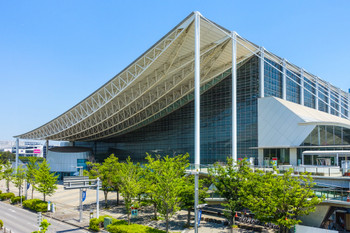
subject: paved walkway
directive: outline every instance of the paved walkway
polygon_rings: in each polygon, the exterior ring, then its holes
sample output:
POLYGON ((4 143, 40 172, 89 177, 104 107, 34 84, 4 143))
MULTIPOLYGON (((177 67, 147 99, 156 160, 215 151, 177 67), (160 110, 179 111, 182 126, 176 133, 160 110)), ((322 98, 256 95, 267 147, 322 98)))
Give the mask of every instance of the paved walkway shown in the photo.
MULTIPOLYGON (((54 203, 55 203, 56 207, 55 213, 49 213, 45 214, 50 222, 50 218, 52 218, 83 228, 87 229, 89 225, 90 213, 91 209, 93 212, 93 216, 96 217, 96 190, 91 189, 87 189, 86 199, 83 206, 83 218, 82 222, 79 222, 79 212, 78 208, 79 204, 79 189, 64 190, 63 185, 58 185, 58 189, 54 195, 45 199, 54 203)), ((100 215, 109 215, 117 219, 127 219, 123 205, 116 206, 116 193, 113 192, 108 194, 109 203, 110 209, 104 209, 104 195, 102 191, 99 191, 100 209, 100 215)), ((132 219, 132 222, 150 226, 160 229, 165 229, 165 221, 152 221, 153 213, 151 207, 145 207, 140 209, 139 213, 139 217, 132 219)), ((194 229, 184 229, 187 217, 187 211, 180 211, 170 220, 170 228, 172 232, 194 233, 194 229)), ((201 221, 200 225, 199 232, 204 233, 224 233, 231 232, 222 224, 217 224, 210 222, 201 221)), ((0 183, 0 188, 4 193, 6 190, 5 182, 3 179, 0 183)), ((34 192, 33 198, 43 199, 43 195, 35 191, 34 192)), ((18 195, 18 189, 11 184, 10 191, 18 195)), ((203 215, 201 216, 213 219, 223 220, 223 218, 203 215)), ((234 232, 254 232, 240 229, 235 229, 234 232)), ((26 194, 29 200, 31 197, 31 187, 26 194)))

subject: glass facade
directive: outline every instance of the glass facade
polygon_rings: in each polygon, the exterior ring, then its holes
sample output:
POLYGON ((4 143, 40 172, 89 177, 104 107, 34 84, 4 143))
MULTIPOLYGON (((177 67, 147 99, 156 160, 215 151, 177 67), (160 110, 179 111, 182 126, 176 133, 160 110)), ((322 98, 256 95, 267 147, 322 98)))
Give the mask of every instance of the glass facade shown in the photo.
MULTIPOLYGON (((129 155, 135 161, 143 162, 146 157, 146 153, 164 155, 190 154, 190 162, 194 163, 194 102, 191 101, 167 115, 143 127, 116 137, 94 142, 75 142, 75 146, 83 146, 92 148, 97 161, 101 161, 112 153, 124 161, 129 155)), ((232 79, 229 70, 222 74, 218 82, 207 88, 201 95, 201 164, 210 164, 220 161, 225 161, 227 157, 231 156, 232 102, 232 79)), ((249 60, 238 66, 237 73, 237 104, 238 158, 258 157, 258 109, 259 87, 259 67, 260 59, 253 55, 249 60)), ((325 112, 329 111, 328 102, 336 109, 341 110, 344 115, 348 115, 347 104, 347 99, 334 92, 329 93, 329 88, 322 85, 317 86, 315 82, 293 71, 286 69, 286 100, 300 104, 302 91, 304 95, 304 105, 316 109, 316 95, 318 95, 318 109, 325 112), (300 90, 303 80, 304 90, 300 90)), ((301 146, 350 145, 350 129, 333 126, 317 126, 313 132, 309 135, 301 146)), ((264 93, 266 97, 271 96, 282 98, 283 81, 282 66, 278 63, 266 58, 264 69, 264 93)), ((270 159, 274 156, 278 158, 278 164, 286 164, 290 163, 289 149, 264 149, 264 157, 270 159)), ((338 111, 334 110, 330 112, 336 115, 338 111)))
POLYGON ((266 58, 265 57, 264 74, 264 79, 265 97, 272 96, 282 98, 282 70, 282 66, 275 62, 266 58))
POLYGON ((308 136, 304 141, 301 146, 319 146, 338 145, 350 145, 350 129, 338 126, 320 125, 315 127, 315 128, 308 136))
MULTIPOLYGON (((102 160, 107 156, 113 153, 123 161, 129 156, 135 161, 143 162, 147 152, 149 154, 172 155, 190 153, 190 162, 194 163, 194 102, 192 101, 179 109, 164 117, 148 125, 136 130, 103 142, 75 142, 75 146, 87 146, 93 148, 94 153, 98 161, 102 160)), ((210 164, 220 161, 225 161, 228 156, 231 156, 232 144, 231 125, 232 117, 232 97, 231 93, 232 85, 232 79, 230 74, 227 77, 201 95, 201 164, 210 164)), ((238 140, 238 157, 257 157, 257 150, 250 147, 257 147, 257 102, 259 86, 258 83, 258 69, 259 59, 255 56, 241 66, 237 71, 238 78, 237 82, 238 140)))

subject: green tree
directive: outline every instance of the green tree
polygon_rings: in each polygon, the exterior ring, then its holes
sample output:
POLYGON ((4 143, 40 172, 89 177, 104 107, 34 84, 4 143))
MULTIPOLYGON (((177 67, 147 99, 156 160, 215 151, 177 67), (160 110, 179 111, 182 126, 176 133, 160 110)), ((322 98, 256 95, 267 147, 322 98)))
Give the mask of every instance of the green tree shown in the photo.
POLYGON ((28 160, 26 174, 26 178, 27 182, 31 184, 32 190, 31 199, 33 199, 33 191, 34 193, 36 183, 35 174, 37 172, 38 168, 37 159, 38 161, 37 157, 28 157, 28 160))
POLYGON ((50 173, 50 169, 49 165, 46 160, 42 160, 44 161, 42 163, 38 165, 38 169, 34 176, 37 183, 36 188, 39 192, 43 194, 43 200, 46 201, 46 195, 50 196, 54 194, 57 188, 57 184, 58 175, 53 174, 55 173, 50 173))
POLYGON ((0 155, 0 164, 4 164, 8 161, 14 161, 15 159, 15 154, 14 154, 10 152, 6 151, 7 152, 1 152, 0 155))
POLYGON ((105 204, 105 208, 108 208, 108 193, 111 191, 113 191, 112 182, 112 177, 106 166, 104 164, 87 162, 87 164, 89 167, 88 175, 91 179, 95 179, 98 177, 100 178, 100 182, 101 188, 99 189, 103 190, 104 194, 105 204))
POLYGON ((117 192, 117 205, 119 205, 119 195, 121 182, 120 175, 120 164, 117 157, 114 156, 114 154, 111 154, 108 158, 104 160, 103 167, 105 175, 106 174, 108 186, 109 187, 115 191, 117 192))
MULTIPOLYGON (((195 196, 195 190, 194 176, 188 176, 182 190, 181 195, 181 200, 182 198, 181 204, 181 208, 185 208, 188 212, 187 217, 187 226, 189 226, 190 225, 191 211, 193 209, 195 202, 194 204, 195 196)), ((206 198, 210 195, 207 193, 208 189, 208 188, 204 186, 204 182, 205 183, 203 179, 199 179, 199 204, 204 204, 205 202, 205 198, 206 198)))
POLYGON ((167 156, 162 158, 159 157, 155 159, 149 155, 145 158, 148 160, 148 164, 146 166, 151 172, 152 170, 155 180, 155 184, 152 191, 154 197, 157 202, 157 207, 160 214, 165 217, 166 225, 166 232, 170 231, 169 230, 169 218, 180 209, 181 197, 181 193, 185 184, 186 179, 185 174, 185 169, 189 166, 188 160, 189 154, 172 157, 167 156))
POLYGON ((45 219, 43 219, 40 225, 40 229, 42 230, 38 231, 31 232, 34 233, 46 233, 48 228, 51 224, 52 223, 50 223, 45 219))
POLYGON ((126 162, 127 163, 121 163, 120 170, 120 190, 121 194, 123 197, 127 214, 128 222, 129 225, 130 223, 131 207, 132 207, 133 201, 139 192, 140 188, 140 184, 139 181, 140 177, 140 173, 139 164, 133 164, 129 156, 126 162))
POLYGON ((15 174, 13 174, 13 182, 16 188, 17 187, 19 190, 19 196, 22 196, 22 193, 21 193, 24 181, 26 177, 26 174, 25 169, 20 166, 18 166, 18 168, 16 170, 15 174))
POLYGON ((235 225, 234 217, 236 211, 243 209, 243 200, 246 194, 244 192, 245 183, 247 179, 251 173, 251 171, 246 160, 235 162, 229 157, 225 166, 220 165, 219 163, 215 163, 213 168, 209 170, 209 175, 213 183, 217 189, 216 191, 221 197, 226 199, 226 203, 221 204, 225 209, 225 215, 229 221, 231 226, 235 225))
POLYGON ((263 172, 256 172, 250 176, 246 183, 246 201, 245 205, 253 212, 258 219, 264 222, 270 222, 280 226, 280 232, 287 232, 293 226, 301 222, 298 217, 309 214, 311 212, 315 211, 315 206, 321 202, 323 198, 318 198, 312 189, 314 185, 312 177, 308 174, 303 174, 299 176, 294 176, 292 170, 286 172, 280 175, 275 168, 275 171, 264 174, 263 172))
POLYGON ((13 178, 12 174, 13 172, 13 170, 11 162, 8 160, 4 163, 3 167, 3 171, 2 175, 6 182, 6 183, 7 192, 11 192, 10 191, 9 185, 13 178))

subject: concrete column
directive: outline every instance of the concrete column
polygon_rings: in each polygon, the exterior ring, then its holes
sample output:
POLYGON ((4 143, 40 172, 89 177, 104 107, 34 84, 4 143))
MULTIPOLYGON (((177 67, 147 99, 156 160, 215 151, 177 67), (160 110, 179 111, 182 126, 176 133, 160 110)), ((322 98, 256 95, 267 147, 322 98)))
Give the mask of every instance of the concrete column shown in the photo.
POLYGON ((297 163, 297 149, 295 148, 290 148, 290 152, 289 150, 290 156, 290 164, 294 166, 295 166, 299 165, 297 163))
POLYGON ((302 68, 300 71, 300 104, 303 105, 304 105, 304 71, 302 68))
POLYGON ((259 77, 260 91, 259 89, 260 94, 260 98, 263 98, 264 96, 264 47, 261 47, 260 50, 260 60, 259 73, 259 77))
POLYGON ((237 34, 234 32, 232 32, 232 92, 232 142, 232 157, 233 161, 237 161, 237 62, 236 58, 237 56, 237 45, 236 41, 237 39, 237 34))
POLYGON ((49 148, 49 140, 46 140, 46 151, 45 155, 46 153, 46 157, 47 159, 49 148))
POLYGON ((286 100, 286 85, 287 87, 286 83, 287 79, 286 75, 287 77, 286 72, 286 61, 287 60, 283 59, 282 64, 282 71, 283 75, 282 80, 282 99, 286 100))
POLYGON ((16 154, 15 167, 16 171, 15 169, 15 173, 17 173, 19 158, 19 138, 16 138, 16 154))
POLYGON ((318 110, 319 108, 319 84, 318 77, 315 77, 315 109, 318 110))
POLYGON ((328 83, 327 87, 328 85, 328 98, 327 96, 328 100, 328 113, 331 113, 331 87, 329 83, 328 83))
POLYGON ((263 149, 258 149, 258 164, 259 166, 263 166, 264 165, 263 162, 264 161, 263 154, 263 149))

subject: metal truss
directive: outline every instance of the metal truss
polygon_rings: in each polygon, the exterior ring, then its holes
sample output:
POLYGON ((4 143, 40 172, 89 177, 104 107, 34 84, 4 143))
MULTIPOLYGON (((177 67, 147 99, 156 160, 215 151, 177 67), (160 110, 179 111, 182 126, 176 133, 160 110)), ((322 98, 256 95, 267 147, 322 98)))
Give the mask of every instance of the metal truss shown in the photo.
MULTIPOLYGON (((139 83, 139 88, 129 88, 132 84, 163 56, 165 56, 165 52, 171 47, 174 47, 175 41, 179 41, 175 47, 181 45, 183 40, 186 35, 191 24, 189 24, 183 28, 179 27, 173 31, 131 65, 94 93, 62 115, 41 127, 25 134, 19 136, 20 138, 37 139, 45 139, 66 140, 67 136, 72 135, 76 129, 82 130, 86 127, 90 126, 92 120, 96 123, 108 117, 111 113, 116 111, 121 106, 126 106, 135 96, 149 86, 139 83), (124 94, 122 98, 119 97, 127 90, 131 90, 131 94, 124 94), (118 101, 114 101, 118 96, 118 101), (105 111, 100 111, 101 109, 105 109, 105 111)), ((164 69, 155 72, 166 72, 172 64, 163 63, 164 69)), ((149 84, 151 85, 152 81, 148 77, 149 84)))

